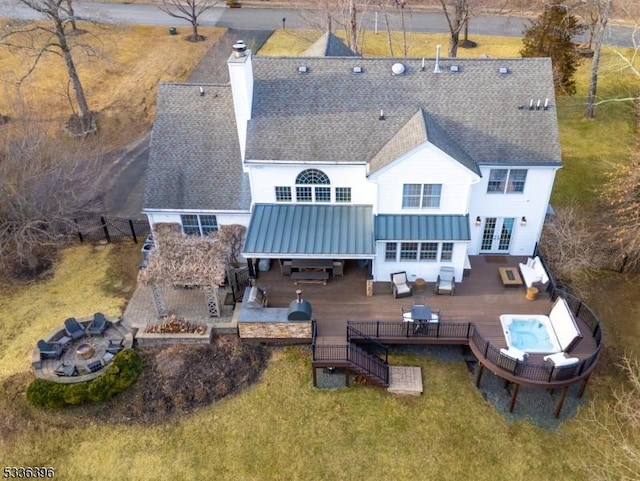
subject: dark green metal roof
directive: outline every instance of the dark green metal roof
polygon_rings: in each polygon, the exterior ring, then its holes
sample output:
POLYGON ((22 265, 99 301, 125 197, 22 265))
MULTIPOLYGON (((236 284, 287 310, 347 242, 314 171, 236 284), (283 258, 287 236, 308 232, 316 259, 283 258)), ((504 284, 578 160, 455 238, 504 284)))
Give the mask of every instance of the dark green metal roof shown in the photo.
POLYGON ((243 251, 244 257, 291 257, 300 256, 347 257, 370 257, 375 254, 373 235, 373 221, 372 206, 365 205, 351 206, 353 205, 281 204, 255 204, 243 251))
POLYGON ((375 221, 375 241, 394 240, 419 241, 470 241, 469 215, 377 215, 375 221))

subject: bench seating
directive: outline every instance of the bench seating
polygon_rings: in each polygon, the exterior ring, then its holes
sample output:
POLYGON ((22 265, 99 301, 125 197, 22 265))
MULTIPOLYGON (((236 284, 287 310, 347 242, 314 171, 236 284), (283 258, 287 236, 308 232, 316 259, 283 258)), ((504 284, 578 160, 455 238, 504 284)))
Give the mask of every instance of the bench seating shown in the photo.
POLYGON ((291 272, 291 278, 294 279, 296 284, 301 283, 323 283, 324 286, 329 277, 329 273, 322 271, 303 271, 299 272, 291 272))

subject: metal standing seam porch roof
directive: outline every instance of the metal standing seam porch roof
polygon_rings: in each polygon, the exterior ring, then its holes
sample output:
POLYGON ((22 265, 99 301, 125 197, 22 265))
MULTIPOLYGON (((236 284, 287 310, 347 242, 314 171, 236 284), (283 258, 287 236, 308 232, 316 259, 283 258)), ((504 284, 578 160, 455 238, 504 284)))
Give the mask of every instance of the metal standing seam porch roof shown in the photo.
POLYGON ((242 255, 251 258, 304 257, 355 258, 371 258, 375 253, 372 205, 353 205, 255 204, 253 210, 242 255))
POLYGON ((390 215, 382 214, 375 217, 375 241, 393 240, 400 241, 470 241, 469 215, 390 215))

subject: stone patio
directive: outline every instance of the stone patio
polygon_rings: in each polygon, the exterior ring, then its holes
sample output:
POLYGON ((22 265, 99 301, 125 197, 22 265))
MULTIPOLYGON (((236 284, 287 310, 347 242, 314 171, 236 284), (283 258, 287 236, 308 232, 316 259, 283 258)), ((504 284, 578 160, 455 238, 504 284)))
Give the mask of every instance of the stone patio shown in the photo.
MULTIPOLYGON (((60 359, 41 359, 40 351, 36 346, 32 358, 32 365, 34 377, 61 383, 77 383, 91 380, 99 376, 111 360, 108 355, 105 359, 110 341, 122 342, 123 348, 133 348, 134 335, 119 319, 107 318, 107 327, 102 335, 90 335, 86 334, 79 338, 69 342, 65 347, 60 359), (63 364, 76 367, 76 375, 64 376, 56 374, 56 369, 63 364), (91 348, 84 354, 77 349, 82 343, 91 348), (99 362, 100 367, 92 373, 88 366, 99 362)), ((65 334, 64 326, 62 325, 43 338, 46 342, 55 342, 62 338, 65 334)), ((85 326, 91 322, 91 318, 86 319, 78 319, 79 323, 85 326)))

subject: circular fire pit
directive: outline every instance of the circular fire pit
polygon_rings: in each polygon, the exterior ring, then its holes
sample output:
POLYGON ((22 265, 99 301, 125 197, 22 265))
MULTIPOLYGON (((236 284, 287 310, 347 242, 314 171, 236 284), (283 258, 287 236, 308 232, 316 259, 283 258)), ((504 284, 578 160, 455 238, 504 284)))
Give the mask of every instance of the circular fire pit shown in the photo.
POLYGON ((92 344, 88 343, 84 342, 86 343, 81 343, 76 349, 76 354, 78 358, 83 359, 87 359, 94 355, 94 348, 92 344))

